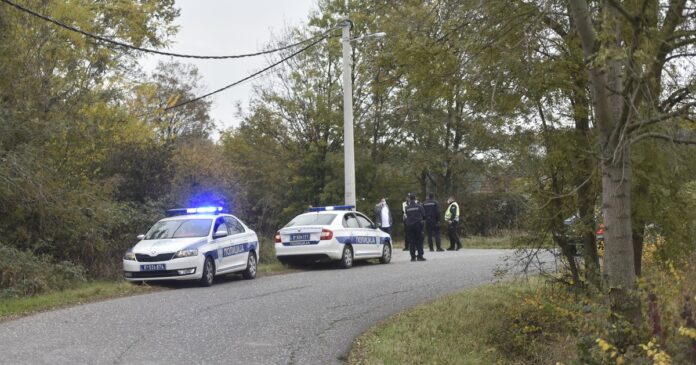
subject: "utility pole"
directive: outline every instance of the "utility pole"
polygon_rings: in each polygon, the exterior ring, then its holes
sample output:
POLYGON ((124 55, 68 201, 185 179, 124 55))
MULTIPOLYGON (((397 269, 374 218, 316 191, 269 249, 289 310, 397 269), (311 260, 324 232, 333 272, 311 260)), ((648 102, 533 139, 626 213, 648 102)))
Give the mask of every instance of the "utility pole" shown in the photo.
MULTIPOLYGON (((345 205, 349 205, 356 206, 355 162, 354 157, 353 111, 351 61, 350 29, 352 24, 346 15, 346 18, 342 24, 342 45, 343 67, 344 127, 344 173, 345 177, 344 188, 344 193, 345 205)), ((348 1, 346 0, 346 10, 348 1)))

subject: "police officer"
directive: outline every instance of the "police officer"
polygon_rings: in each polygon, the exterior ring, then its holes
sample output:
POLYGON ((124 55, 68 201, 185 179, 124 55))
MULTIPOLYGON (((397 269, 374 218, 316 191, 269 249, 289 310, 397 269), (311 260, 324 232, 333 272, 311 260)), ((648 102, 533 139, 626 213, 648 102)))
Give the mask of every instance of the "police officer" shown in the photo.
POLYGON ((423 230, 423 226, 422 222, 425 215, 424 207, 417 203, 415 194, 411 194, 409 198, 409 202, 406 208, 406 234, 407 240, 410 244, 409 249, 410 249, 411 261, 423 261, 427 260, 423 256, 423 238, 422 234, 423 230))
POLYGON ((437 251, 445 251, 441 248, 440 225, 441 214, 439 202, 434 199, 434 193, 430 192, 428 196, 428 199, 422 204, 425 212, 425 225, 429 248, 429 252, 433 252, 433 235, 436 245, 437 251))
POLYGON ((458 235, 458 223, 460 219, 460 210, 459 206, 456 202, 452 196, 450 196, 447 201, 449 205, 445 213, 445 219, 448 224, 448 234, 450 242, 450 247, 446 250, 450 251, 454 250, 458 250, 462 247, 458 235))
POLYGON ((404 202, 402 202, 402 207, 403 219, 402 217, 403 222, 405 238, 404 248, 403 251, 408 251, 409 249, 409 238, 407 234, 406 236, 406 217, 407 219, 406 212, 406 208, 408 204, 409 198, 411 195, 411 193, 408 193, 404 202))

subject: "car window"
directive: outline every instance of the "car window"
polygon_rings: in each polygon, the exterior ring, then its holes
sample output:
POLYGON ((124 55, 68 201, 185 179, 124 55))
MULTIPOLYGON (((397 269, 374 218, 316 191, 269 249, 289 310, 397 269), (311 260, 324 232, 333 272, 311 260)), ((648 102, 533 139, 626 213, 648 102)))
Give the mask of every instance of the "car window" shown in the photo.
POLYGON ((235 218, 233 217, 224 217, 224 219, 227 224, 229 231, 231 235, 237 234, 245 232, 245 230, 241 223, 235 218))
POLYGON ((183 219, 179 220, 170 220, 157 222, 147 233, 144 240, 161 239, 181 238, 202 237, 207 236, 210 232, 212 220, 210 219, 183 219))
POLYGON ((285 227, 301 226, 310 225, 330 225, 333 221, 337 214, 316 213, 318 214, 304 214, 296 217, 288 223, 285 227))
POLYGON ((353 214, 345 214, 343 222, 343 226, 349 228, 360 228, 358 221, 353 214))
POLYGON ((227 229, 228 234, 232 234, 231 233, 229 229, 225 224, 223 217, 220 217, 216 219, 215 224, 213 231, 213 233, 217 233, 220 228, 221 225, 222 227, 227 229))
POLYGON ((374 227, 371 221, 362 215, 360 214, 355 214, 357 219, 357 220, 362 228, 372 228, 374 227))

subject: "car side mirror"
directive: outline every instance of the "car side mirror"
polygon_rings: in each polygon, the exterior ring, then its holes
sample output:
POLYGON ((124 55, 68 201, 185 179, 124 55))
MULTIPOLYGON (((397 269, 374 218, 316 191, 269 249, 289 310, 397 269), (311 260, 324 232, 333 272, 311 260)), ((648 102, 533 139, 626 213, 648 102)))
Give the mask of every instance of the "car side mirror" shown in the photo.
POLYGON ((228 236, 228 233, 226 228, 225 227, 221 227, 214 233, 213 238, 214 239, 222 238, 228 236))
POLYGON ((139 240, 143 240, 145 237, 145 235, 144 234, 140 234, 135 237, 139 240))

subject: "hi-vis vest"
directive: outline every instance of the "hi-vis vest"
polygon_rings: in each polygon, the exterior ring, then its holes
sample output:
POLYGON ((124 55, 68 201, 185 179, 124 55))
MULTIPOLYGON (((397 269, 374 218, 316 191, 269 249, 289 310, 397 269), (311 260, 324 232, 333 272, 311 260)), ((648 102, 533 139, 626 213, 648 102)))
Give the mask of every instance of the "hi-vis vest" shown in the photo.
POLYGON ((445 220, 448 221, 455 220, 453 221, 458 221, 460 216, 460 210, 459 206, 456 202, 452 202, 447 209, 445 213, 445 220), (451 211, 452 206, 456 207, 456 211, 454 219, 453 219, 451 211))

